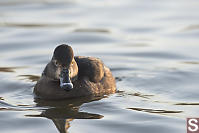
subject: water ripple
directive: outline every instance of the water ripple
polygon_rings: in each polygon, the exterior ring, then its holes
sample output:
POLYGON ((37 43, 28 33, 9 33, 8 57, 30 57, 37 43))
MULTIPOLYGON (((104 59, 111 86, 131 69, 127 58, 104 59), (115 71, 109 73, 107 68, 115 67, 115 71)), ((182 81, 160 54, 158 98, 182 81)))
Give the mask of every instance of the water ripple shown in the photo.
POLYGON ((154 109, 138 108, 128 108, 126 109, 131 109, 132 110, 145 112, 152 113, 163 114, 165 114, 170 113, 168 114, 173 113, 181 113, 184 111, 180 111, 168 110, 154 109))
POLYGON ((174 105, 199 105, 199 103, 177 103, 174 105))
POLYGON ((66 27, 70 27, 76 25, 73 23, 20 23, 6 22, 2 23, 4 22, 0 22, 0 27, 16 27, 31 28, 57 28, 62 27, 60 28, 66 27))
POLYGON ((91 28, 80 28, 82 29, 78 28, 80 29, 75 29, 74 32, 90 32, 103 33, 110 33, 112 32, 107 29, 99 29, 95 28, 97 29, 91 28))
POLYGON ((28 67, 0 67, 0 72, 15 72, 16 69, 23 69, 28 67))
POLYGON ((17 76, 23 79, 21 80, 27 79, 31 81, 31 82, 35 82, 39 80, 40 76, 34 75, 19 75, 17 76))
POLYGON ((199 30, 199 25, 190 25, 186 27, 181 31, 186 31, 199 30))

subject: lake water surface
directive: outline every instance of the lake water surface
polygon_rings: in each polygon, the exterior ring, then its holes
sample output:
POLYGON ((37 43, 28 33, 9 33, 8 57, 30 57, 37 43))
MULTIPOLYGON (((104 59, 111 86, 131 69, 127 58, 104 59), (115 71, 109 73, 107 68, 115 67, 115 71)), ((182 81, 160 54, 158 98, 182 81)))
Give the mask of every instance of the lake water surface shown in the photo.
POLYGON ((0 133, 7 133, 99 133, 186 133, 186 117, 199 117, 199 7, 199 1, 195 0, 95 0, 6 0, 0 2, 0 115, 0 133), (100 97, 91 97, 57 101, 48 101, 34 100, 32 92, 35 84, 42 72, 45 66, 51 58, 54 49, 58 44, 66 43, 71 45, 75 51, 75 55, 92 56, 101 58, 106 65, 111 68, 113 74, 116 78, 117 90, 116 94, 100 97))

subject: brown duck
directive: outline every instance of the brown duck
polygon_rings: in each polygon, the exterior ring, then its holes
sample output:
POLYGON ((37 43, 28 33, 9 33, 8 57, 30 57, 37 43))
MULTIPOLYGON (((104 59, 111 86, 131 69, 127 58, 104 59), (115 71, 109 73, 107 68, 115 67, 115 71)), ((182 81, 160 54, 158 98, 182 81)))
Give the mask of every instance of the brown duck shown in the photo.
POLYGON ((35 98, 48 99, 61 99, 79 97, 83 96, 96 95, 110 94, 115 92, 116 90, 115 80, 109 68, 106 67, 101 60, 93 57, 74 56, 72 48, 69 45, 63 44, 56 47, 52 58, 50 62, 46 66, 40 78, 34 88, 35 98))

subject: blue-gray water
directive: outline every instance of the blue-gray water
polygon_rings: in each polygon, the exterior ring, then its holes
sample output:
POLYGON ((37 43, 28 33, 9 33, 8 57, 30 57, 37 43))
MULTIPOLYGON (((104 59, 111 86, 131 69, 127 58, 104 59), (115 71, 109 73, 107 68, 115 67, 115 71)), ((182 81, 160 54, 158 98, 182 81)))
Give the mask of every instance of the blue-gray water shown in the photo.
POLYGON ((0 1, 0 115, 0 133, 36 133, 40 132, 57 133, 61 132, 78 133, 156 133, 186 133, 186 117, 199 117, 199 52, 199 2, 195 0, 96 0, 10 0, 0 1), (32 91, 35 84, 47 63, 51 58, 54 48, 60 43, 66 43, 71 45, 75 51, 75 55, 94 56, 102 59, 107 66, 111 68, 113 75, 116 77, 118 93, 102 97, 73 99, 62 101, 34 101, 32 91))

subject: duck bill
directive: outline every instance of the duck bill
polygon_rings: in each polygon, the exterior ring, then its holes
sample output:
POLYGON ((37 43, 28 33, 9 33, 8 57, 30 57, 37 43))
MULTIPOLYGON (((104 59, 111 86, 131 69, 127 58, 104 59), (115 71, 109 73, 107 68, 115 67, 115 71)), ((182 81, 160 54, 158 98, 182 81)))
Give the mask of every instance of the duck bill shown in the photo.
POLYGON ((60 87, 67 91, 69 91, 73 89, 73 85, 70 79, 69 69, 68 71, 68 69, 64 69, 61 71, 60 80, 60 87))

